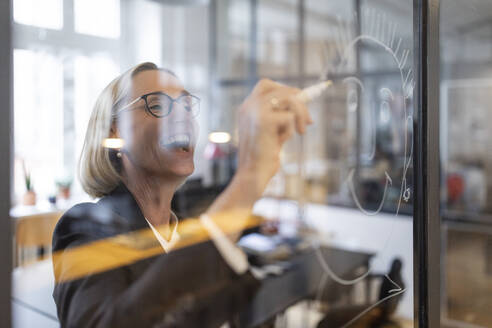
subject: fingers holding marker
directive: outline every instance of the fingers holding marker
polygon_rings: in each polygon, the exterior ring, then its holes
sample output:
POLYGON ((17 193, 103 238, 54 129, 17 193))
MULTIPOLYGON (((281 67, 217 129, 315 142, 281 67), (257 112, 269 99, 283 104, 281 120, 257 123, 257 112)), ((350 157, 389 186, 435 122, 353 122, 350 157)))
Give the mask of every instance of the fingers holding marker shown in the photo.
POLYGON ((306 129, 306 125, 310 124, 313 122, 310 116, 307 106, 300 100, 295 96, 299 93, 299 89, 282 86, 282 87, 275 90, 271 92, 267 95, 268 98, 267 103, 270 108, 275 112, 290 112, 294 114, 293 118, 295 122, 296 131, 301 134, 304 134, 306 129))
POLYGON ((278 130, 279 142, 282 144, 286 141, 294 134, 295 128, 295 119, 294 121, 295 115, 291 112, 283 112, 281 113, 277 113, 275 114, 277 123, 278 123, 278 130))
POLYGON ((313 121, 310 115, 307 105, 298 98, 297 95, 293 95, 295 96, 291 96, 291 103, 292 107, 296 112, 296 122, 299 133, 304 134, 306 130, 306 126, 311 124, 314 122, 313 121))

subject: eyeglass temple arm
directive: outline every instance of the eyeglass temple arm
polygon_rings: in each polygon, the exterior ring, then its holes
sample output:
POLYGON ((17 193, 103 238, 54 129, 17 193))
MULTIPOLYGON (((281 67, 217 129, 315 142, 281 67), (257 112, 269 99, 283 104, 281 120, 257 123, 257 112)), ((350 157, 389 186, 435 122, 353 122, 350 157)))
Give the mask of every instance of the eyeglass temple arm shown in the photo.
POLYGON ((133 105, 141 99, 143 98, 141 97, 139 97, 135 99, 126 105, 118 109, 115 114, 117 114, 124 110, 133 105))

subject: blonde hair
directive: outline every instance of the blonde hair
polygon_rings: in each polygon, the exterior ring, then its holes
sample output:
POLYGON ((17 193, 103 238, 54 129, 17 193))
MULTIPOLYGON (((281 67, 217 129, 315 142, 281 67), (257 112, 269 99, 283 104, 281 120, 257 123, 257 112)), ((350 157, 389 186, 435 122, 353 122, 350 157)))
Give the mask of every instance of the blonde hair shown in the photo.
POLYGON ((101 197, 110 193, 120 183, 122 178, 116 154, 114 150, 103 147, 103 143, 105 139, 110 137, 111 128, 116 109, 124 105, 123 101, 127 100, 131 93, 132 79, 138 73, 149 70, 161 70, 174 75, 171 71, 157 67, 154 63, 146 62, 133 67, 116 78, 106 86, 99 96, 93 108, 87 129, 84 142, 79 161, 78 170, 78 176, 84 191, 93 197, 101 197))

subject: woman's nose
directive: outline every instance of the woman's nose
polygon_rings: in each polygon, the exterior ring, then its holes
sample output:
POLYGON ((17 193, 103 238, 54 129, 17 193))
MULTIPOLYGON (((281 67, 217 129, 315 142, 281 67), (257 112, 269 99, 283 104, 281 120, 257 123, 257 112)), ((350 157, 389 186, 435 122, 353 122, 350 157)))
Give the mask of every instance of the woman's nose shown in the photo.
POLYGON ((177 102, 174 102, 170 113, 169 118, 172 121, 184 121, 193 119, 193 115, 191 110, 187 109, 185 105, 177 102))

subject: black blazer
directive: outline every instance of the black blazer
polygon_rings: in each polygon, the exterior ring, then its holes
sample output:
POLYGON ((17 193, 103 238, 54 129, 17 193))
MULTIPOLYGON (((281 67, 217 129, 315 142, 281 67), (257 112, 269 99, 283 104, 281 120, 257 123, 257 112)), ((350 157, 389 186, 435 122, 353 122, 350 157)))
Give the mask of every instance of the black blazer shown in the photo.
MULTIPOLYGON (((141 260, 100 273, 88 274, 75 280, 67 280, 62 269, 70 254, 70 250, 88 243, 143 229, 148 229, 148 225, 134 198, 123 183, 109 195, 102 198, 96 203, 83 203, 75 206, 66 212, 59 221, 53 234, 53 263, 56 281, 53 295, 57 308, 58 316, 62 327, 218 327, 225 322, 233 319, 238 312, 252 297, 260 283, 248 272, 238 276, 227 264, 210 240, 141 260)), ((89 265, 87 258, 77 265, 89 265)))

